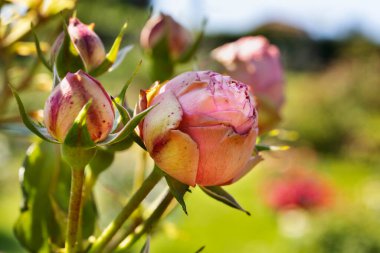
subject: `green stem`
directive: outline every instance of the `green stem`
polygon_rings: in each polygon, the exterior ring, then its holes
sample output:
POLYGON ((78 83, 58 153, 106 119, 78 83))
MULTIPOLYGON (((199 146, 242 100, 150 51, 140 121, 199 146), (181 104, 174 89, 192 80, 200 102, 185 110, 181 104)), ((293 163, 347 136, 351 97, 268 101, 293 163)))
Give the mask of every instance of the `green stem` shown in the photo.
POLYGON ((146 179, 138 190, 136 191, 127 204, 121 211, 117 217, 111 222, 94 243, 90 249, 89 253, 101 252, 104 248, 109 242, 120 228, 121 228, 124 223, 136 209, 148 194, 154 187, 159 181, 162 177, 162 173, 161 173, 160 169, 155 167, 153 171, 146 179))
POLYGON ((118 247, 116 252, 123 250, 123 251, 131 248, 144 234, 149 233, 168 207, 173 199, 173 194, 169 191, 161 202, 149 218, 145 221, 143 226, 141 230, 127 238, 124 242, 123 241, 119 247, 118 247))
POLYGON ((120 235, 120 237, 118 234, 118 237, 111 241, 111 242, 106 249, 106 252, 114 252, 120 243, 131 234, 134 233, 135 229, 143 223, 143 218, 141 217, 136 217, 132 222, 120 235))
POLYGON ((68 217, 68 221, 67 234, 65 246, 66 250, 66 253, 76 253, 76 245, 80 216, 82 197, 83 186, 84 178, 84 169, 82 168, 80 169, 72 168, 71 188, 70 199, 68 217))

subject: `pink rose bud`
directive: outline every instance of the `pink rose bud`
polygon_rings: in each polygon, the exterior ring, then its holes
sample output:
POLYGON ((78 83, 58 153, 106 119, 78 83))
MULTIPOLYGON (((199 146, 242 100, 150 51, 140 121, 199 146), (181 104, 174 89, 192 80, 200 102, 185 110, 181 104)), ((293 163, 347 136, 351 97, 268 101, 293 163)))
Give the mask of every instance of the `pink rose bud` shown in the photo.
POLYGON ((280 59, 280 53, 277 47, 270 44, 266 38, 262 36, 250 36, 241 38, 234 42, 223 45, 213 50, 212 57, 223 65, 227 70, 228 74, 234 78, 243 82, 249 85, 251 92, 252 90, 258 100, 260 116, 259 126, 261 131, 263 123, 267 125, 273 121, 279 121, 278 112, 284 101, 284 83, 283 70, 280 59), (264 118, 266 122, 263 122, 264 118))
POLYGON ((44 123, 49 133, 60 142, 63 142, 75 119, 82 108, 92 98, 92 103, 89 109, 86 121, 87 127, 91 137, 94 142, 98 142, 104 140, 108 135, 112 128, 115 114, 110 97, 99 82, 84 72, 80 70, 76 73, 68 73, 64 79, 54 88, 46 102, 44 110, 44 123))
POLYGON ((93 69, 97 67, 102 63, 106 56, 105 48, 102 42, 98 36, 93 30, 95 24, 86 25, 81 22, 76 18, 71 18, 69 22, 68 31, 70 38, 78 52, 80 56, 85 64, 86 68, 89 70, 93 69))
POLYGON ((147 91, 141 100, 140 107, 156 105, 146 117, 140 127, 140 131, 148 151, 159 167, 171 176, 184 183, 193 186, 197 184, 207 186, 229 184, 237 180, 249 171, 258 160, 252 157, 258 131, 257 124, 257 114, 254 101, 250 95, 246 85, 231 78, 211 71, 200 71, 181 74, 170 81, 161 85, 155 85, 152 89, 147 91))
POLYGON ((164 14, 160 14, 159 16, 156 16, 148 20, 143 29, 141 33, 140 42, 141 46, 145 49, 151 50, 155 48, 159 43, 166 39, 168 44, 168 49, 172 58, 173 59, 177 59, 190 47, 192 39, 190 34, 188 30, 187 30, 173 19, 172 17, 164 14))

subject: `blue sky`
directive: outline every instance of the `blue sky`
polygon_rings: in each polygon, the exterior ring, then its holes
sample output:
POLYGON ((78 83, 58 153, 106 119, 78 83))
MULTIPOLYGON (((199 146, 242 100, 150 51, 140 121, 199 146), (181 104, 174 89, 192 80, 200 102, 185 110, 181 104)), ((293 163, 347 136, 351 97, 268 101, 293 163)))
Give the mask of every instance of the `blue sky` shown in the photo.
POLYGON ((163 11, 174 16, 178 20, 186 26, 195 28, 199 27, 202 17, 208 17, 208 22, 207 33, 213 33, 224 32, 237 33, 251 30, 251 29, 264 23, 272 21, 280 21, 305 29, 312 37, 319 38, 331 38, 343 36, 353 29, 359 30, 372 39, 380 43, 380 0, 280 0, 152 0, 155 11, 163 11))

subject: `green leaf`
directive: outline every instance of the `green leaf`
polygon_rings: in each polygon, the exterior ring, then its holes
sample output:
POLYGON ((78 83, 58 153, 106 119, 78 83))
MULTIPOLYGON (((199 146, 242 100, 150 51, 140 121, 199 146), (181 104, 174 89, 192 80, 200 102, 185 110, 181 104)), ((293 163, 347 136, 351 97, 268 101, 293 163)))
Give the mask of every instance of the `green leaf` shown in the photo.
POLYGON ((129 121, 125 125, 118 133, 114 134, 110 134, 106 140, 97 144, 100 146, 110 145, 119 142, 123 140, 131 135, 135 134, 134 130, 137 126, 143 119, 154 107, 155 106, 152 106, 143 111, 136 115, 129 121))
POLYGON ((34 143, 28 150, 26 157, 19 173, 23 196, 24 197, 20 215, 14 226, 14 232, 16 237, 25 248, 32 252, 48 252, 48 242, 47 237, 54 244, 63 246, 65 233, 60 224, 60 221, 56 219, 52 205, 49 196, 51 192, 55 191, 56 187, 55 183, 59 179, 60 161, 55 159, 58 151, 58 146, 53 145, 46 142, 34 143))
POLYGON ((195 54, 199 47, 203 39, 205 31, 205 28, 207 23, 207 19, 204 19, 202 23, 201 31, 199 33, 193 44, 181 58, 177 60, 177 62, 182 63, 188 62, 195 54))
POLYGON ((51 137, 48 133, 46 129, 47 128, 42 127, 33 121, 29 116, 26 111, 21 99, 18 94, 14 88, 10 86, 10 87, 15 98, 19 109, 20 115, 24 124, 31 132, 35 134, 42 139, 49 142, 54 143, 59 143, 59 142, 51 137))
MULTIPOLYGON (((59 146, 45 142, 35 142, 28 150, 23 165, 20 169, 20 180, 23 196, 23 202, 20 215, 15 224, 14 231, 16 237, 25 248, 30 252, 55 252, 52 247, 64 247, 67 210, 69 202, 71 171, 67 163, 63 161, 60 151, 59 146)), ((93 234, 95 227, 97 214, 95 204, 92 198, 87 198, 84 203, 82 229, 84 238, 88 238, 93 234)))
POLYGON ((248 215, 250 216, 251 214, 240 206, 234 198, 221 187, 219 186, 200 186, 200 187, 206 194, 215 199, 229 206, 242 211, 248 215))
POLYGON ((45 67, 52 72, 52 67, 47 61, 43 55, 43 53, 41 49, 39 40, 34 30, 33 24, 31 24, 31 28, 33 35, 35 43, 37 54, 39 58, 45 67))
POLYGON ((110 50, 107 54, 105 60, 96 68, 90 72, 90 75, 94 76, 98 76, 111 69, 114 69, 118 66, 113 67, 114 62, 118 65, 119 65, 126 55, 133 47, 134 46, 130 45, 125 47, 119 52, 119 49, 125 32, 127 28, 127 23, 125 23, 122 27, 110 50))
POLYGON ((64 39, 62 44, 59 50, 54 64, 57 71, 59 77, 62 79, 65 77, 68 72, 74 73, 81 69, 81 70, 85 70, 85 67, 83 61, 74 46, 72 41, 71 40, 67 30, 67 26, 65 24, 64 26, 64 39))
POLYGON ((181 206, 186 215, 188 215, 185 202, 184 200, 184 196, 186 192, 190 192, 189 187, 188 185, 182 183, 165 173, 164 172, 166 181, 169 187, 170 192, 171 192, 181 206))
POLYGON ((150 237, 148 234, 146 241, 141 250, 140 253, 149 253, 150 251, 150 237))

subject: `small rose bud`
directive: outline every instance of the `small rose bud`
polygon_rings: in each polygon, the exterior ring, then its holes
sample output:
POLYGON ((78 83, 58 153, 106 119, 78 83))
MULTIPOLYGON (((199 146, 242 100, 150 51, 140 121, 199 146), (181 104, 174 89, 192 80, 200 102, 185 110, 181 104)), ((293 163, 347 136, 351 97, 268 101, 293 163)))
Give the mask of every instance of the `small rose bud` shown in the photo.
POLYGON ((99 82, 81 70, 76 73, 68 73, 64 79, 54 88, 46 102, 44 110, 44 123, 49 133, 60 142, 63 142, 75 119, 82 108, 92 98, 92 103, 88 111, 86 122, 88 130, 93 141, 98 142, 104 140, 108 135, 112 128, 115 115, 112 103, 110 97, 99 82))
POLYGON ((237 180, 251 169, 253 163, 258 161, 251 157, 255 144, 258 130, 257 125, 257 115, 254 102, 248 91, 248 87, 242 83, 217 73, 209 71, 186 72, 160 86, 156 85, 152 89, 147 91, 140 106, 145 105, 150 106, 157 105, 146 117, 139 128, 148 151, 159 167, 171 176, 184 183, 193 186, 197 184, 206 186, 229 184, 237 180))
POLYGON ((270 44, 266 38, 262 36, 251 36, 241 38, 237 41, 220 46, 212 51, 212 57, 219 62, 226 68, 229 75, 238 80, 240 80, 248 85, 258 101, 258 109, 260 113, 260 120, 259 124, 260 132, 265 129, 271 128, 279 119, 279 111, 284 101, 284 83, 283 70, 280 59, 280 53, 277 47, 270 44))
POLYGON ((152 50, 157 47, 157 45, 163 41, 164 39, 167 40, 168 45, 167 49, 172 59, 175 60, 179 58, 190 47, 192 39, 191 35, 188 30, 187 30, 173 19, 171 16, 163 14, 158 15, 148 20, 143 29, 141 33, 140 42, 141 46, 145 49, 152 50))
POLYGON ((76 18, 71 18, 69 22, 68 31, 70 38, 86 66, 87 70, 93 69, 100 65, 106 57, 106 53, 102 42, 98 36, 93 30, 95 24, 86 25, 84 24, 76 18))

